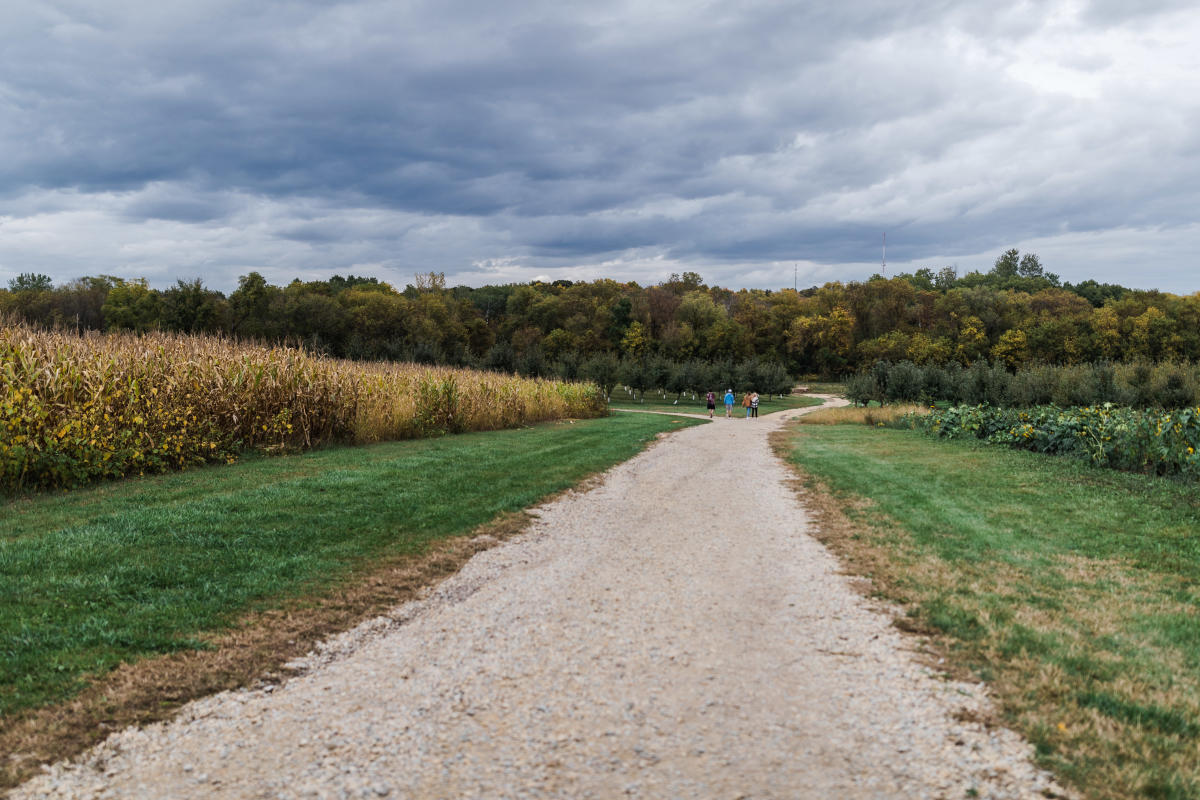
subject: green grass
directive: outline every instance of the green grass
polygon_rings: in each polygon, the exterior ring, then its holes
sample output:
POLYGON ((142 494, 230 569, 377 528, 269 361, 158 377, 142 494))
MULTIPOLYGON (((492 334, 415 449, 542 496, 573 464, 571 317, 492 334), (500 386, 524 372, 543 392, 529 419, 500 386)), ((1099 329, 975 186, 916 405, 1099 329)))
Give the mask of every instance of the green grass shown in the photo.
POLYGON ((196 635, 226 627, 240 615, 330 587, 369 567, 374 558, 422 551, 430 541, 467 532, 502 513, 519 510, 633 455, 658 433, 695 423, 653 415, 620 415, 605 419, 540 425, 533 428, 321 451, 116 483, 97 488, 10 501, 0 507, 0 715, 65 699, 82 687, 88 676, 102 674, 121 662, 200 645, 196 635))
POLYGON ((1093 469, 1084 464, 1024 452, 996 450, 975 443, 936 441, 911 431, 848 426, 806 426, 790 432, 790 458, 840 497, 859 533, 831 540, 830 545, 872 576, 883 594, 906 603, 913 625, 940 635, 952 662, 992 683, 1007 721, 1032 739, 1042 762, 1091 797, 1200 797, 1200 512, 1197 487, 1149 477, 1093 469))
MULTIPOLYGON (((685 395, 680 398, 678 404, 674 404, 675 396, 669 393, 664 397, 661 392, 647 391, 642 401, 621 387, 616 387, 613 391, 610 402, 610 409, 629 409, 678 413, 708 414, 703 394, 694 401, 690 395, 685 395)), ((799 395, 789 395, 782 397, 762 395, 760 399, 759 414, 763 415, 783 410, 822 405, 821 399, 799 395)), ((741 394, 736 394, 737 403, 734 408, 734 415, 745 417, 745 409, 740 406, 741 394)), ((718 392, 716 414, 724 415, 723 393, 718 392)))

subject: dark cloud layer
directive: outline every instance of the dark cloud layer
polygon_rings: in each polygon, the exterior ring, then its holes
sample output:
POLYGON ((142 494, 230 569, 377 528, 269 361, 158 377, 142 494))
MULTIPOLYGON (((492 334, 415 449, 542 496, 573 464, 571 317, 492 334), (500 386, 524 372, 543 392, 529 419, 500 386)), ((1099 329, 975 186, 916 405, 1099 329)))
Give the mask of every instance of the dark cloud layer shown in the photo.
POLYGON ((1182 3, 1065 2, 1009 5, 943 0, 907 8, 880 0, 833 3, 297 2, 159 4, 124 0, 109 3, 19 2, 0 36, 0 279, 33 268, 62 280, 86 273, 148 274, 158 282, 202 273, 211 284, 229 289, 239 273, 256 267, 276 280, 336 271, 371 271, 402 283, 415 270, 438 268, 464 281, 523 280, 542 274, 657 279, 670 271, 695 268, 721 283, 782 272, 801 261, 812 279, 865 277, 886 229, 893 262, 981 266, 1006 246, 1041 247, 1063 259, 1052 266, 1069 278, 1095 277, 1191 291, 1187 251, 1200 237, 1193 215, 1200 183, 1200 105, 1189 38, 1196 30, 1182 3), (1111 255, 1139 246, 1146 258, 1127 266, 1111 255))

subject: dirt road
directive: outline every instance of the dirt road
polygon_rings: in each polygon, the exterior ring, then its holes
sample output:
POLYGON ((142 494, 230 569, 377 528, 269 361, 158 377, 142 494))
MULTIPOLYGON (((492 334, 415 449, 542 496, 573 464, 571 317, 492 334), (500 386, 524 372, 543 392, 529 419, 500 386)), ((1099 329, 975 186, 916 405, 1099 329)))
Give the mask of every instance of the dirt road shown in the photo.
POLYGON ((827 552, 806 533, 806 517, 766 439, 785 413, 753 420, 722 419, 675 434, 608 474, 600 486, 545 506, 529 533, 480 554, 427 597, 339 637, 306 662, 306 672, 278 688, 227 693, 193 703, 173 722, 117 734, 74 765, 60 765, 15 792, 15 797, 276 798, 308 797, 521 798, 892 798, 1035 797, 1052 784, 1028 762, 1029 747, 1009 732, 963 722, 987 703, 979 688, 942 680, 914 662, 907 642, 850 587, 827 552))

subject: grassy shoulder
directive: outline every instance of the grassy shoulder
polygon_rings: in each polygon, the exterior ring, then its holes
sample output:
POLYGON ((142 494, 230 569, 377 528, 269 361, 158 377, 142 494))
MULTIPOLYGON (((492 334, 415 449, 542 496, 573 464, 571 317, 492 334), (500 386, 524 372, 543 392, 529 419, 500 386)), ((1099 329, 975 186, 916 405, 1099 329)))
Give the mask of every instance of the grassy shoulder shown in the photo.
POLYGON ((1193 486, 1143 476, 1097 470, 1075 462, 961 442, 936 441, 910 431, 851 425, 794 426, 775 443, 802 474, 821 517, 822 536, 856 573, 869 575, 880 595, 905 604, 911 628, 931 634, 951 665, 990 682, 1007 722, 1034 741, 1040 762, 1093 798, 1179 798, 1200 796, 1200 626, 1196 623, 1200 589, 1200 499, 1193 486))
POLYGON ((236 628, 245 617, 290 604, 317 603, 383 564, 428 552, 438 541, 469 533, 497 518, 521 510, 637 453, 658 434, 697 423, 655 415, 621 415, 603 419, 542 424, 531 428, 329 450, 120 482, 95 488, 6 502, 0 509, 5 524, 0 539, 0 649, 0 731, 27 711, 63 703, 121 664, 180 651, 214 648, 212 632, 236 628))
MULTIPOLYGON (((647 391, 642 401, 621 387, 616 387, 613 391, 609 405, 613 409, 654 411, 676 413, 707 414, 707 407, 703 395, 694 400, 690 394, 683 395, 676 404, 674 395, 651 391, 647 391)), ((791 409, 808 407, 821 405, 823 401, 818 398, 803 395, 769 396, 762 395, 760 399, 760 415, 791 409)), ((722 396, 718 394, 716 413, 725 414, 722 396)), ((745 416, 745 409, 735 404, 734 414, 745 416)), ((742 402, 740 393, 737 397, 737 403, 742 402)))

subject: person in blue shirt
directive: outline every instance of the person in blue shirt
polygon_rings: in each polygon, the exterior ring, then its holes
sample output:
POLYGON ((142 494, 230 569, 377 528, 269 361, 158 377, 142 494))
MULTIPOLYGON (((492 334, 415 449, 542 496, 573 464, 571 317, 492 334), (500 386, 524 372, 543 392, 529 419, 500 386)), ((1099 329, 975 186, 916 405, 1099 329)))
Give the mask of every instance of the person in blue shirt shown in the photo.
POLYGON ((732 418, 732 410, 734 405, 735 399, 732 389, 727 389, 727 390, 724 396, 724 402, 727 418, 732 418))

